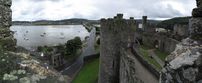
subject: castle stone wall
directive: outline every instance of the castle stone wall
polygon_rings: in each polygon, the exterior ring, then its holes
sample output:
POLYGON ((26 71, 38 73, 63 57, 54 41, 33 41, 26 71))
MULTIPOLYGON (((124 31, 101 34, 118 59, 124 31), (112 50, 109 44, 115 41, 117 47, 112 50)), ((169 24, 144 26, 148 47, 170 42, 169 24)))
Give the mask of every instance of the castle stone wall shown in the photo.
POLYGON ((12 1, 10 0, 0 0, 0 45, 3 49, 8 50, 14 50, 16 45, 16 41, 13 37, 13 32, 10 31, 10 27, 12 24, 12 11, 10 7, 11 7, 12 3, 12 1))
POLYGON ((188 25, 176 24, 174 26, 174 32, 172 32, 176 35, 178 35, 184 37, 188 37, 189 33, 188 35, 189 31, 188 33, 189 29, 189 26, 188 25))
POLYGON ((173 52, 175 50, 176 46, 176 45, 180 42, 174 39, 170 38, 169 38, 163 34, 159 33, 146 33, 142 34, 142 39, 143 45, 147 46, 148 47, 156 48, 155 45, 158 44, 158 49, 164 52, 169 53, 173 52))
POLYGON ((102 19, 101 22, 101 35, 100 39, 101 43, 100 52, 100 66, 99 79, 99 83, 119 83, 120 79, 119 75, 120 69, 120 63, 121 51, 122 51, 121 48, 127 48, 129 42, 133 41, 134 39, 134 31, 136 27, 134 19, 132 18, 129 20, 123 19, 123 15, 121 14, 116 15, 113 20, 112 18, 106 19, 102 19))
POLYGON ((202 0, 197 0, 198 8, 195 8, 193 11, 193 16, 190 21, 191 36, 183 40, 182 41, 181 43, 177 44, 177 45, 175 49, 166 59, 167 63, 168 62, 164 68, 163 68, 160 79, 160 83, 202 83, 202 45, 202 13, 200 9, 202 8, 201 5, 202 0))

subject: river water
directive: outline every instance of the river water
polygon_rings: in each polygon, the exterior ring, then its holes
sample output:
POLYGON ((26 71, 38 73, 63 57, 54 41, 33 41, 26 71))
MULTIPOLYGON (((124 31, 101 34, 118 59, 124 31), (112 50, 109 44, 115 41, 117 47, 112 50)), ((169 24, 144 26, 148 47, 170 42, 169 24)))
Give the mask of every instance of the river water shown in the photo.
POLYGON ((32 49, 37 47, 38 46, 54 46, 59 44, 63 44, 67 42, 68 40, 72 39, 77 36, 78 36, 82 39, 80 40, 84 40, 86 36, 89 36, 89 34, 87 30, 81 25, 49 25, 45 26, 12 26, 10 29, 15 32, 14 34, 14 38, 17 39, 17 46, 19 46, 23 47, 27 49, 32 49))

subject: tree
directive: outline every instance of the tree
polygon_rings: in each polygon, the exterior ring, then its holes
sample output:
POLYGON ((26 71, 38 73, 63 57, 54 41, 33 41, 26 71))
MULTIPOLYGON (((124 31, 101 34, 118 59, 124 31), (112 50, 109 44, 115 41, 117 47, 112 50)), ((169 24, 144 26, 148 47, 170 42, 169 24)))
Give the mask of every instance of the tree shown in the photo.
POLYGON ((82 42, 80 38, 79 37, 75 37, 74 39, 67 41, 68 42, 64 45, 66 46, 65 51, 66 51, 65 54, 67 56, 71 56, 76 55, 77 50, 82 48, 82 42))

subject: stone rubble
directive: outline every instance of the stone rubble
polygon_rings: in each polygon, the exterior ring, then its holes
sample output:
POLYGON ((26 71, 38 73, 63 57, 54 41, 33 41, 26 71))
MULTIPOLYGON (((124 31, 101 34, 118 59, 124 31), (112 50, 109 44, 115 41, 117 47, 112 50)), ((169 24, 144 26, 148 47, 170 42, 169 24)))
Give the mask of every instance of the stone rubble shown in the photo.
POLYGON ((197 0, 197 6, 198 8, 193 9, 192 15, 194 16, 190 19, 190 37, 189 37, 185 39, 179 44, 176 47, 175 51, 170 54, 166 59, 167 63, 164 68, 163 68, 161 73, 160 82, 158 83, 202 83, 202 14, 201 10, 202 6, 201 7, 202 0, 197 0))

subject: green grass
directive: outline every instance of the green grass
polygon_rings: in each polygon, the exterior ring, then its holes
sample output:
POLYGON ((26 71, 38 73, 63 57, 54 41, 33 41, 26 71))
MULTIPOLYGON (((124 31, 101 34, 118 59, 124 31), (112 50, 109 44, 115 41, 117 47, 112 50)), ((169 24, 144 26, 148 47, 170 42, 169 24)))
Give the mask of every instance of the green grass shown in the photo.
POLYGON ((149 49, 145 47, 140 47, 140 49, 139 49, 144 59, 145 59, 151 64, 158 70, 161 70, 161 67, 159 63, 154 59, 150 58, 149 54, 147 50, 149 49))
POLYGON ((95 49, 96 53, 99 53, 100 51, 100 45, 95 44, 95 49))
POLYGON ((154 51, 157 56, 163 61, 165 61, 165 58, 170 54, 163 52, 161 52, 161 51, 157 49, 154 51))
POLYGON ((147 50, 152 49, 152 48, 145 46, 141 46, 142 49, 147 50))
POLYGON ((85 64, 79 73, 75 78, 72 83, 96 83, 98 78, 99 68, 99 58, 95 59, 94 59, 85 64))

